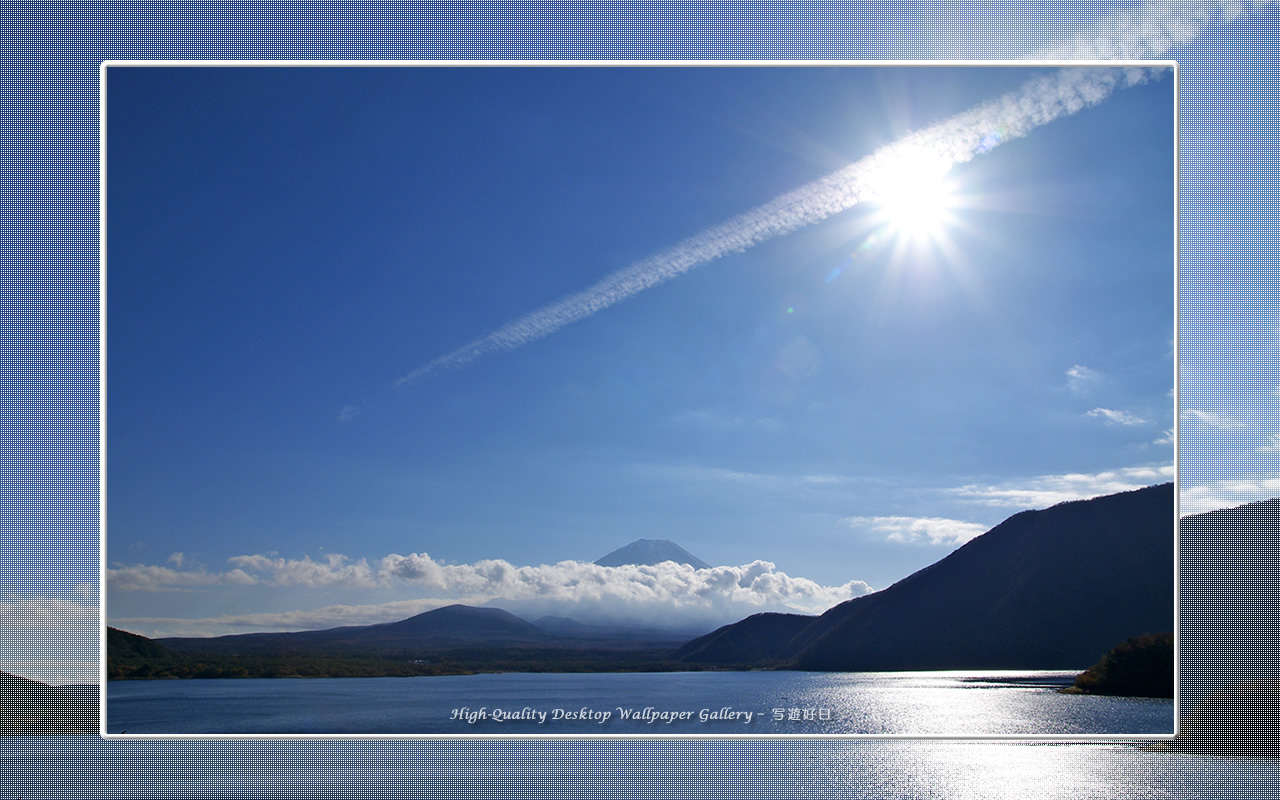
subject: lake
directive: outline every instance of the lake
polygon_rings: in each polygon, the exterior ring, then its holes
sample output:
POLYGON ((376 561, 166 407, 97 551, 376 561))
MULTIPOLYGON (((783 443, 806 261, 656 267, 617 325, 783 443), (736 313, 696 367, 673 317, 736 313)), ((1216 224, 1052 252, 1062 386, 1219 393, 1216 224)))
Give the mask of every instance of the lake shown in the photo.
POLYGON ((1280 797, 1280 769, 1275 762, 1144 752, 1133 743, 1095 742, 1046 744, 1021 741, 608 739, 570 740, 105 740, 90 736, 0 737, 0 798, 24 800, 182 798, 398 798, 618 798, 696 798, 718 800, 831 797, 876 800, 1234 800, 1280 797))
POLYGON ((1154 735, 1174 733, 1174 706, 1171 700, 1063 695, 1055 690, 1072 682, 1073 672, 1020 671, 980 672, 838 673, 758 671, 736 672, 545 674, 518 673, 402 678, 119 681, 108 683, 107 730, 112 734, 409 734, 488 735, 496 734, 603 735, 665 734, 688 735, 864 734, 877 735, 1154 735))
POLYGON ((7 766, 0 799, 71 798, 593 798, 782 798, 828 796, 885 800, 929 799, 1040 800, 1187 798, 1218 800, 1273 796, 1280 773, 1275 763, 1142 751, 1141 741, 1121 741, 1120 736, 1173 732, 1172 701, 1060 695, 1054 689, 1070 682, 1071 672, 806 673, 802 672, 700 672, 636 674, 500 674, 417 678, 136 681, 108 683, 108 728, 127 737, 0 737, 0 757, 7 766), (287 733, 552 734, 533 739, 289 739, 132 739, 131 734, 287 733), (1064 741, 948 739, 726 738, 733 734, 869 734, 1110 734, 1111 740, 1064 741), (586 738, 581 734, 637 734, 705 734, 715 738, 586 738))

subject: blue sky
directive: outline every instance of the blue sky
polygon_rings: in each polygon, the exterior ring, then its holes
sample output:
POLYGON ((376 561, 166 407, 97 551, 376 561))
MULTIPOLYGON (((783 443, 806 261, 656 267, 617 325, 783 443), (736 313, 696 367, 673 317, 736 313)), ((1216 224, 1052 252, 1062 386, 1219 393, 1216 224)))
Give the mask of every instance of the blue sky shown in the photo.
POLYGON ((491 602, 514 611, 639 619, 665 613, 698 625, 778 606, 813 611, 901 579, 1017 511, 1172 479, 1174 351, 1174 81, 1170 70, 1016 137, 992 128, 985 152, 922 184, 897 218, 872 199, 703 264, 513 347, 460 356, 470 344, 710 229, 967 111, 1060 73, 1056 67, 552 68, 115 68, 109 70, 107 132, 107 621, 149 635, 303 628, 400 618, 449 601, 491 602), (605 573, 580 565, 640 537, 671 539, 724 571, 714 575, 605 573), (618 585, 587 597, 568 587, 585 579, 618 585))

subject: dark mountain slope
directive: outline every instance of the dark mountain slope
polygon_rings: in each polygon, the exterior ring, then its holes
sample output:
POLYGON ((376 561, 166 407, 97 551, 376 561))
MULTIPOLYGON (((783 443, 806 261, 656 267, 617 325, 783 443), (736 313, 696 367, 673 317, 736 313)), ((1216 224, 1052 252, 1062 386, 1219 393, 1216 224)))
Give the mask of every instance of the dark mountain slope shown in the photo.
MULTIPOLYGON (((1178 631, 1180 659, 1179 699, 1186 709, 1208 699, 1210 694, 1227 686, 1272 680, 1278 676, 1270 666, 1280 664, 1280 592, 1276 592, 1277 567, 1280 563, 1280 500, 1274 499, 1183 517, 1180 528, 1180 611, 1184 620, 1193 620, 1178 631)), ((1280 702, 1280 692, 1272 699, 1280 702)), ((1280 726, 1280 715, 1273 722, 1280 726)), ((1224 737, 1237 735, 1223 732, 1224 737)))
POLYGON ((546 634, 534 625, 502 609, 477 607, 455 604, 422 613, 398 622, 369 626, 352 632, 348 638, 360 641, 372 641, 380 643, 419 643, 426 641, 436 644, 470 644, 482 642, 503 641, 511 642, 540 640, 546 638, 546 634))
POLYGON ((1119 641, 1146 633, 1171 630, 1174 622, 1174 503, 1172 483, 1130 492, 1061 504, 1048 509, 1017 514, 935 564, 882 591, 851 600, 828 611, 793 641, 796 667, 807 669, 872 670, 986 668, 1086 668, 1119 641))
POLYGON ((757 664, 762 665, 780 660, 789 654, 789 642, 818 618, 810 615, 777 613, 761 613, 749 617, 737 623, 725 626, 685 644, 672 655, 676 659, 692 662, 728 665, 757 664))
POLYGON ((161 659, 170 657, 174 654, 165 647, 146 637, 109 626, 107 630, 107 656, 109 661, 138 661, 146 659, 161 659))
POLYGON ((1131 492, 1061 504, 1048 509, 1017 514, 934 564, 881 591, 842 603, 815 619, 766 619, 759 614, 689 643, 676 654, 689 663, 786 663, 805 670, 910 670, 1000 668, 1084 669, 1119 641, 1146 633, 1173 629, 1174 510, 1172 483, 1131 492))
POLYGON ((600 558, 594 563, 601 566, 614 567, 629 565, 655 565, 666 561, 670 561, 691 566, 697 569, 707 569, 711 566, 694 556, 670 540, 662 539, 639 539, 600 558))
POLYGON ((4 672, 0 672, 0 735, 84 734, 97 732, 98 723, 98 687, 81 685, 65 687, 56 687, 4 672))

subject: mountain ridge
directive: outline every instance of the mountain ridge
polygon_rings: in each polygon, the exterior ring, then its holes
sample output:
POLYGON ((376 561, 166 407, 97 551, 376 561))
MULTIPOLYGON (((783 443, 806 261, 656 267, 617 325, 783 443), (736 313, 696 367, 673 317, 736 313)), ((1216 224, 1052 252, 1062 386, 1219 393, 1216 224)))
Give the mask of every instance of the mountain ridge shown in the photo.
MULTIPOLYGON (((408 658, 466 649, 490 659, 513 653, 532 666, 541 652, 548 662, 571 656, 580 667, 588 653, 646 652, 661 662, 669 656, 693 669, 762 667, 826 670, 1085 668, 1120 640, 1173 628, 1173 590, 1172 483, 1158 486, 1017 513, 945 557, 878 592, 841 603, 818 616, 772 612, 753 615, 692 639, 676 639, 672 632, 584 624, 569 618, 546 616, 533 623, 497 607, 445 606, 394 622, 287 633, 256 633, 204 638, 166 637, 153 642, 176 653, 321 657, 377 655, 388 658, 408 658)), ((671 545, 669 540, 639 540, 671 545)))
POLYGON ((1127 492, 1059 504, 1046 509, 1017 513, 942 559, 880 591, 841 603, 814 619, 773 620, 770 642, 758 642, 760 622, 750 617, 688 643, 675 656, 691 663, 713 663, 728 652, 750 652, 768 661, 799 669, 864 671, 1007 668, 1086 668, 1116 643, 1132 636, 1173 629, 1174 512, 1172 483, 1127 492))
POLYGON ((615 567, 637 565, 654 565, 668 561, 691 566, 696 569, 711 569, 710 565, 690 553, 669 539, 642 539, 634 541, 603 556, 594 562, 598 566, 615 567))
POLYGON ((150 640, 177 653, 205 652, 232 655, 289 653, 358 652, 372 647, 395 648, 443 648, 484 645, 490 646, 496 641, 508 646, 546 643, 556 637, 502 609, 451 604, 424 612, 399 621, 305 631, 248 633, 213 637, 162 637, 150 640))

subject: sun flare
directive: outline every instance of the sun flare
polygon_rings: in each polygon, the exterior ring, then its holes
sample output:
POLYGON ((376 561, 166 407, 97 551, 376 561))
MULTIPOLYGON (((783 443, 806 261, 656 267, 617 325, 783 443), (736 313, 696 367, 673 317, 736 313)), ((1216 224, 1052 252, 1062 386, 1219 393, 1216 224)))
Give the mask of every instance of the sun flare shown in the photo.
POLYGON ((939 238, 950 224, 955 200, 953 187, 947 177, 951 165, 943 158, 913 150, 900 153, 888 158, 873 182, 874 199, 879 207, 879 215, 884 224, 896 234, 912 240, 930 240, 939 238))

